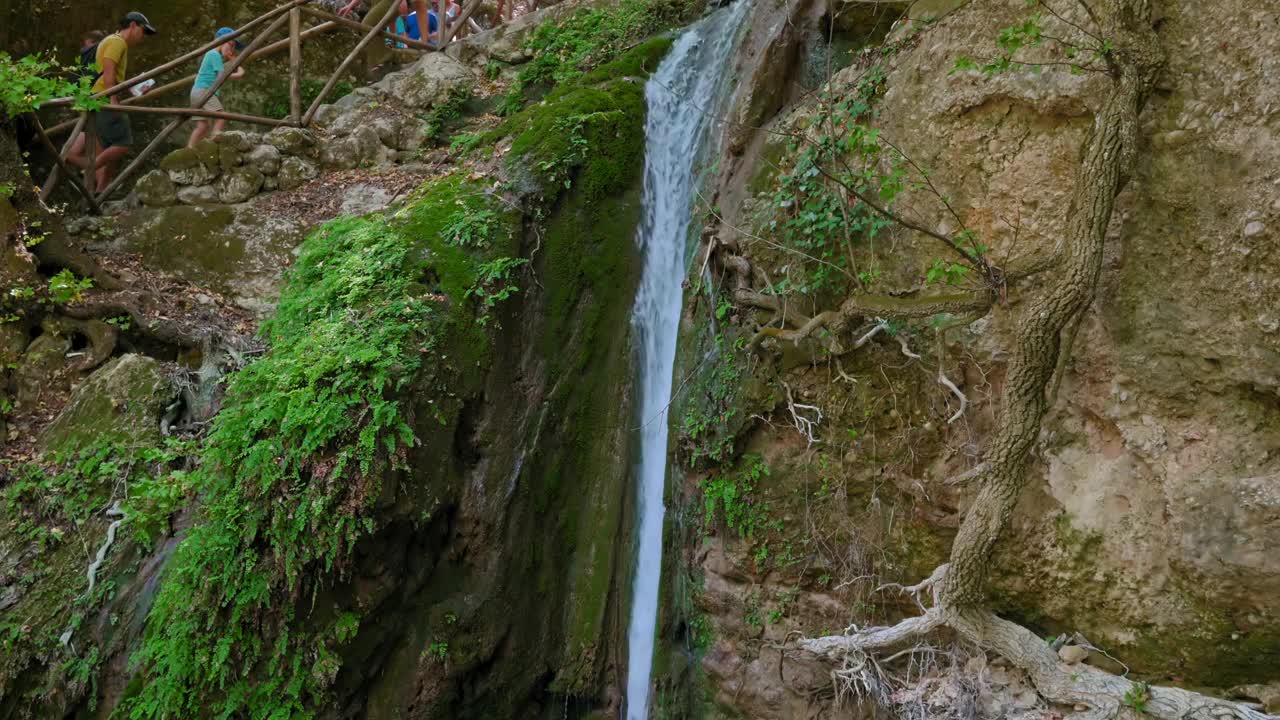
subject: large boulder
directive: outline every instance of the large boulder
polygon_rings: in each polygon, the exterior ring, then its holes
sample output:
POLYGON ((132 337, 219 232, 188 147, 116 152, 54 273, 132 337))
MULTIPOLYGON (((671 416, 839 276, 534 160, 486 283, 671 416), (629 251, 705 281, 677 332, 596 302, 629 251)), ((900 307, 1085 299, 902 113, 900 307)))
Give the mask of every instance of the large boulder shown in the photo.
POLYGON ((315 165, 297 157, 285 157, 281 162, 278 177, 278 187, 283 190, 290 190, 300 186, 318 175, 318 170, 315 165))
POLYGON ((219 176, 220 164, 215 147, 215 153, 210 158, 207 152, 203 153, 191 148, 182 148, 171 153, 161 160, 160 168, 167 173, 172 181, 180 185, 201 185, 210 183, 219 176))
POLYGON ((46 450, 71 450, 93 442, 108 441, 132 444, 154 444, 160 441, 159 423, 164 410, 176 395, 174 384, 165 376, 159 363, 150 357, 130 353, 109 361, 76 388, 67 404, 52 423, 40 434, 39 445, 46 450))
POLYGON ((140 178, 134 190, 142 204, 153 207, 162 207, 174 205, 177 201, 177 189, 169 174, 161 170, 153 170, 140 178))
POLYGON ((416 110, 427 110, 446 101, 453 90, 472 87, 476 80, 470 69, 453 59, 441 53, 430 53, 423 56, 421 60, 405 70, 390 74, 373 86, 389 96, 398 99, 401 104, 416 110))
POLYGON ((426 140, 426 128, 425 124, 412 118, 397 116, 376 118, 370 123, 370 127, 376 132, 382 144, 400 151, 411 151, 419 149, 426 140))
POLYGON ((225 172, 220 182, 218 192, 219 200, 224 203, 231 204, 243 202, 254 196, 261 190, 265 176, 253 167, 236 167, 225 172))
POLYGON ((264 139, 266 143, 275 147, 282 153, 286 155, 303 156, 313 156, 316 140, 314 135, 311 131, 299 128, 282 127, 274 130, 267 134, 264 139))
POLYGON ((270 145, 257 145, 244 155, 244 162, 266 176, 276 175, 279 171, 282 155, 277 147, 270 145))
POLYGON ((222 294, 241 307, 258 313, 270 309, 278 292, 282 271, 291 262, 295 249, 303 240, 305 227, 300 223, 269 216, 247 204, 233 205, 216 205, 200 206, 182 205, 166 208, 145 208, 122 218, 117 233, 90 248, 120 251, 141 256, 149 267, 172 274, 222 294))
POLYGON ((321 163, 323 167, 330 169, 345 170, 352 169, 358 166, 360 161, 360 152, 357 141, 352 138, 346 137, 325 144, 321 151, 321 163))

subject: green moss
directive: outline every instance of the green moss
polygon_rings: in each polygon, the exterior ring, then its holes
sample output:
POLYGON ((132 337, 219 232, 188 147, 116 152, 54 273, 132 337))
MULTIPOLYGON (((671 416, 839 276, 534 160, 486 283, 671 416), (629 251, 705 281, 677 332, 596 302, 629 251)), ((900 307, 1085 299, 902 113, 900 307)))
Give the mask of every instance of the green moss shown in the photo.
MULTIPOLYGON (((525 44, 533 52, 533 59, 522 68, 518 77, 522 85, 541 83, 564 83, 575 79, 597 66, 611 62, 622 48, 630 48, 643 39, 679 25, 688 19, 699 3, 682 0, 622 0, 616 3, 580 9, 559 22, 541 24, 525 44)), ((641 53, 629 52, 629 57, 654 59, 655 52, 651 49, 641 53)))
POLYGON ((1274 668, 1280 667, 1280 625, 1254 623, 1246 630, 1233 617, 1229 609, 1201 600, 1183 587, 1175 592, 1196 610, 1197 621, 1189 627, 1158 630, 1152 628, 1142 629, 1136 642, 1113 653, 1140 672, 1164 676, 1175 675, 1194 685, 1217 688, 1226 688, 1242 684, 1274 681, 1274 668))
MULTIPOLYGON (((416 439, 400 397, 411 396, 410 386, 439 390, 474 370, 455 364, 467 345, 466 361, 482 363, 486 351, 466 296, 481 261, 513 246, 515 217, 473 182, 451 175, 424 186, 393 224, 380 217, 339 219, 310 236, 290 274, 275 316, 263 327, 273 346, 265 357, 234 375, 203 452, 195 483, 206 500, 202 518, 179 548, 148 620, 147 639, 138 657, 149 680, 122 708, 132 718, 192 716, 214 711, 227 715, 308 717, 325 704, 325 693, 340 669, 340 649, 359 629, 343 612, 310 613, 295 601, 317 591, 348 565, 356 543, 376 531, 382 474, 401 463, 416 439), (453 218, 481 210, 504 219, 483 247, 464 250, 441 231, 453 218)), ((442 391, 430 409, 437 424, 450 425, 461 403, 442 391)))
POLYGON ((558 92, 542 103, 530 107, 511 119, 506 127, 522 129, 512 142, 509 167, 515 180, 546 197, 553 197, 561 191, 578 185, 586 190, 588 200, 597 200, 627 186, 637 158, 643 154, 643 125, 633 121, 644 116, 643 84, 617 79, 598 86, 576 87, 558 92))

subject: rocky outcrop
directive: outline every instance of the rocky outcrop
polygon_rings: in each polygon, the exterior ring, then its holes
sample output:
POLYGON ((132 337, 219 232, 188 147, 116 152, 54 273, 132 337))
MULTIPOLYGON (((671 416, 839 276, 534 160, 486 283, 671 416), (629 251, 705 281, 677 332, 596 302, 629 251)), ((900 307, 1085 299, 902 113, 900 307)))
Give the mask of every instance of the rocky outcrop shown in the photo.
POLYGON ((42 449, 68 451, 82 447, 89 442, 116 442, 139 446, 156 445, 160 442, 160 422, 164 409, 176 396, 176 391, 156 360, 143 355, 129 354, 111 360, 93 373, 77 387, 69 401, 54 421, 42 431, 39 443, 42 449))
MULTIPOLYGON (((1266 550, 1280 541, 1280 498, 1275 494, 1280 442, 1280 357, 1274 351, 1277 260, 1266 243, 1279 211, 1269 168, 1280 162, 1273 119, 1280 97, 1264 79, 1276 63, 1275 11, 1241 0, 1208 7, 1166 6, 1157 31, 1171 61, 1143 118, 1146 138, 1135 176, 1117 202, 1100 289, 1080 329, 1053 411, 1047 419, 1013 529, 998 545, 994 604, 999 611, 1046 634, 1077 631, 1152 682, 1180 679, 1225 689, 1240 683, 1273 681, 1280 662, 1280 567, 1266 550)), ((671 594, 667 627, 673 658, 704 642, 691 666, 672 661, 698 689, 682 699, 694 702, 705 693, 747 717, 791 717, 810 702, 803 692, 826 681, 815 669, 769 649, 793 632, 818 635, 916 613, 909 598, 874 589, 881 582, 917 583, 946 557, 954 528, 974 491, 943 482, 971 467, 991 426, 1020 298, 1011 292, 1010 305, 949 336, 940 359, 931 328, 899 335, 924 361, 915 364, 891 338, 831 361, 800 343, 780 342, 750 377, 775 389, 772 405, 734 410, 763 418, 729 434, 735 453, 759 456, 772 471, 755 489, 782 530, 743 539, 712 516, 700 529, 688 529, 681 562, 694 572, 693 588, 671 594), (955 398, 935 380, 941 363, 972 402, 959 422, 948 424, 955 398), (819 445, 806 442, 793 412, 803 405, 821 410, 819 445), (781 546, 796 563, 775 559, 781 546)), ((951 73, 956 61, 1017 19, 1010 7, 971 5, 936 22, 920 23, 953 3, 917 3, 887 38, 899 48, 835 74, 836 97, 847 97, 876 64, 887 76, 874 119, 882 134, 921 166, 1002 263, 1050 253, 1068 223, 1070 185, 1104 78, 1091 73, 951 73)), ((773 191, 789 157, 784 138, 802 130, 819 105, 803 99, 755 122, 768 72, 747 64, 737 113, 753 121, 730 132, 726 147, 743 154, 721 166, 715 202, 724 210, 718 239, 740 249, 775 282, 798 261, 757 238, 778 239, 773 191)), ((895 232, 892 255, 875 259, 876 287, 900 294, 917 292, 932 256, 927 242, 909 232, 895 232)), ((908 193, 897 205, 941 232, 958 232, 957 220, 927 192, 908 193)), ((695 503, 712 479, 737 473, 742 460, 725 467, 697 468, 676 491, 695 503)), ((719 372, 689 348, 690 388, 719 372)), ((751 32, 773 37, 774 25, 758 19, 751 32)), ((696 347, 704 325, 693 325, 685 343, 696 347)), ((805 307, 806 315, 826 309, 820 295, 805 307)), ((1085 661, 1120 669, 1096 651, 1085 661)), ((790 52, 776 46, 764 58, 790 52)))
POLYGON ((316 117, 315 130, 283 127, 265 133, 230 131, 173 152, 161 160, 160 169, 142 177, 137 188, 138 198, 148 207, 165 207, 177 203, 195 205, 243 203, 264 192, 295 189, 325 171, 384 168, 415 159, 427 136, 426 121, 420 115, 449 100, 452 94, 467 91, 476 82, 472 69, 441 53, 428 53, 405 69, 391 73, 374 85, 363 87, 332 104, 322 106, 316 117))

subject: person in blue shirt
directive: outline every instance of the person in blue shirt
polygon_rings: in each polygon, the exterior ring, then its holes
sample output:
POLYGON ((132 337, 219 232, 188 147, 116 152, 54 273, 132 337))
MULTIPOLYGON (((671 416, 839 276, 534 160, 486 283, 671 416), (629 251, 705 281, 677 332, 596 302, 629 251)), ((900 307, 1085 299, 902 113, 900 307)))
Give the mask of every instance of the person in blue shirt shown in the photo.
MULTIPOLYGON (((244 46, 237 40, 230 40, 207 52, 202 59, 190 97, 191 107, 221 112, 225 110, 218 96, 222 89, 202 102, 202 98, 215 83, 218 77, 224 70, 225 62, 234 59, 244 46)), ((193 147, 209 133, 209 119, 199 118, 196 122, 196 126, 188 142, 188 147, 193 147)), ((217 119, 213 124, 212 138, 223 132, 227 121, 223 119, 217 119)), ((229 27, 222 27, 215 32, 215 39, 231 35, 235 31, 229 27)), ((236 79, 244 77, 244 67, 238 67, 229 78, 236 79)))

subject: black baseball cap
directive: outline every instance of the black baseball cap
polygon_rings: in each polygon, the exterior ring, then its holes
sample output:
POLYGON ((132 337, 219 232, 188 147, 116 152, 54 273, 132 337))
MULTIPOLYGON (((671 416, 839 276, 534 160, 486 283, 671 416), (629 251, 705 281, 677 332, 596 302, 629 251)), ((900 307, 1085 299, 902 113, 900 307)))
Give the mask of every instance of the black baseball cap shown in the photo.
POLYGON ((119 24, 123 27, 127 26, 130 22, 135 22, 141 26, 147 35, 157 34, 158 30, 150 24, 149 20, 142 12, 132 11, 125 15, 119 24))

